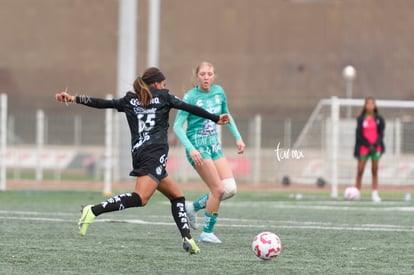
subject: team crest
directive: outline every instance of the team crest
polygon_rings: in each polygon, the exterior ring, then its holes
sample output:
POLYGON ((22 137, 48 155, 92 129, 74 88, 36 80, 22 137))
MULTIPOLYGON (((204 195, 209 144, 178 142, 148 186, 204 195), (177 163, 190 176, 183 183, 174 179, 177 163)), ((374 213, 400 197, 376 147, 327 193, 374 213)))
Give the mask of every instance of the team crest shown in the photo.
POLYGON ((215 100, 216 104, 220 104, 221 103, 220 96, 219 95, 215 95, 215 100))
POLYGON ((157 167, 156 170, 156 174, 159 176, 162 174, 163 168, 161 165, 157 167))

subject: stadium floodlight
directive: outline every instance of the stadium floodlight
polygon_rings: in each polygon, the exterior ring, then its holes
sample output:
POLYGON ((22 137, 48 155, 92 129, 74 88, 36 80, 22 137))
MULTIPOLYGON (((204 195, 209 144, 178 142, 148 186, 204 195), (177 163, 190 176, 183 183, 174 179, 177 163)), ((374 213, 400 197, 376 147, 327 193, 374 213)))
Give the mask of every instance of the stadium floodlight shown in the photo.
MULTIPOLYGON (((345 79, 346 83, 346 98, 350 99, 352 98, 353 82, 356 77, 356 70, 353 66, 349 65, 345 67, 344 68, 342 72, 343 78, 345 79)), ((350 104, 347 108, 347 118, 350 118, 351 116, 351 110, 352 106, 350 104)))
POLYGON ((349 81, 353 81, 355 79, 356 75, 356 71, 354 67, 350 65, 346 66, 343 70, 343 76, 345 80, 349 81))

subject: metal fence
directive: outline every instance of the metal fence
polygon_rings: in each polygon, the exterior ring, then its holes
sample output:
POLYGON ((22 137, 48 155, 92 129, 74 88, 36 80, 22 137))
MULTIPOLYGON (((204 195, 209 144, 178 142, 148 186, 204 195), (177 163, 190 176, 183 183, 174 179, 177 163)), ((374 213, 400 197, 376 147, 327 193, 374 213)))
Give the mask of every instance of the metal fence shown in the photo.
MULTIPOLYGON (((356 125, 354 119, 339 118, 338 122, 332 123, 331 110, 329 105, 316 112, 309 120, 280 119, 269 116, 235 117, 237 125, 247 146, 245 154, 238 156, 235 141, 228 130, 221 126, 221 133, 223 149, 239 182, 250 184, 319 184, 323 182, 331 183, 335 181, 332 177, 333 147, 337 148, 337 184, 353 184, 356 171, 356 162, 353 158, 354 131, 356 125), (335 143, 331 140, 333 128, 340 127, 339 133, 340 139, 335 143)), ((2 161, 5 165, 8 179, 18 180, 32 177, 38 180, 56 180, 75 179, 97 181, 119 180, 115 171, 111 176, 106 173, 113 170, 117 160, 107 161, 109 157, 117 156, 118 150, 116 144, 109 144, 114 151, 108 156, 107 136, 115 134, 108 130, 108 118, 101 110, 89 110, 89 112, 80 112, 75 109, 66 108, 62 113, 51 110, 38 110, 32 113, 16 113, 11 110, 7 112, 6 142, 7 148, 2 154, 2 161)), ((414 133, 414 109, 402 110, 397 106, 383 111, 387 117, 386 140, 387 152, 380 164, 380 181, 388 184, 401 185, 411 185, 414 181, 414 143, 411 138, 414 133)), ((169 173, 181 182, 200 181, 199 177, 193 170, 186 159, 184 150, 175 137, 171 127, 169 136, 170 150, 168 165, 169 173)), ((129 137, 121 137, 122 141, 129 144, 129 137)), ((171 125, 176 115, 173 111, 170 118, 171 125)), ((114 116, 123 114, 112 112, 114 116)), ((367 172, 364 179, 370 176, 367 172)))

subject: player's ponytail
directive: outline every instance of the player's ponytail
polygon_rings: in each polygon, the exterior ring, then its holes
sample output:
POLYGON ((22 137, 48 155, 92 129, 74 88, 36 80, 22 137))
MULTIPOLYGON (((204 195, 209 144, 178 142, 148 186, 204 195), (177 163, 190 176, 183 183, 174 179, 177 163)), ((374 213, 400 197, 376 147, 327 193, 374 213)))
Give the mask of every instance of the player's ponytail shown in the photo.
POLYGON ((152 67, 145 70, 142 76, 138 76, 133 85, 134 89, 135 92, 143 107, 147 107, 149 105, 152 98, 152 94, 149 88, 149 84, 150 85, 157 82, 161 82, 165 80, 165 76, 163 74, 158 68, 152 67))
POLYGON ((133 85, 134 89, 135 92, 137 97, 141 103, 143 107, 147 107, 149 105, 151 98, 152 100, 152 95, 147 84, 144 82, 141 76, 138 76, 133 85))

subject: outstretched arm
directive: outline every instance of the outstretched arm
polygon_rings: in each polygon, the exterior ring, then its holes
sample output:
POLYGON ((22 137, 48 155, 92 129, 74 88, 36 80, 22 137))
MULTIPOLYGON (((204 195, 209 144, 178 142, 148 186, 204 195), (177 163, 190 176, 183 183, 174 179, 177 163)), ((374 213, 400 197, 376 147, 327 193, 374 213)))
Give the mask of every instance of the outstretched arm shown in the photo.
POLYGON ((220 125, 222 125, 230 123, 230 118, 228 114, 226 114, 216 115, 209 112, 198 106, 186 103, 178 98, 170 94, 171 98, 171 102, 173 107, 177 109, 183 110, 193 114, 213 121, 220 125))
POLYGON ((55 98, 58 102, 65 103, 71 103, 75 101, 75 96, 73 96, 69 94, 65 91, 64 92, 60 92, 55 94, 55 98))
POLYGON ((96 108, 102 109, 105 108, 117 108, 116 101, 112 99, 108 99, 94 98, 86 96, 75 96, 71 95, 65 91, 64 92, 60 92, 55 95, 56 100, 63 103, 73 103, 73 102, 91 107, 96 108))
POLYGON ((223 125, 229 123, 230 121, 228 114, 226 114, 216 115, 209 112, 200 107, 194 105, 188 104, 183 102, 179 107, 178 109, 180 109, 186 111, 195 115, 209 119, 215 122, 220 125, 223 125))
MULTIPOLYGON (((183 110, 179 110, 177 113, 176 117, 174 122, 173 129, 177 137, 189 153, 190 152, 196 149, 194 147, 193 145, 188 138, 184 130, 184 125, 187 120, 188 116, 189 113, 183 110)), ((220 119, 218 123, 222 122, 226 123, 227 122, 229 118, 227 114, 223 114, 225 115, 220 115, 220 119)))

